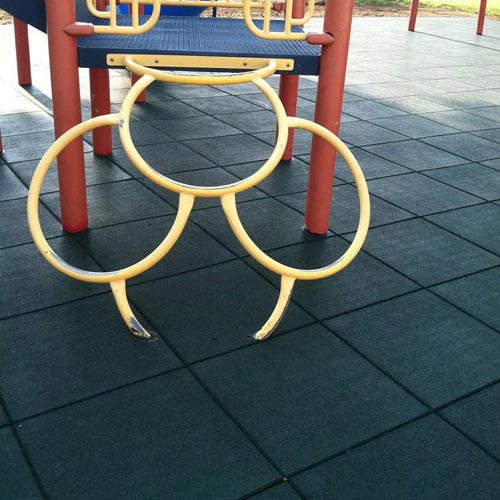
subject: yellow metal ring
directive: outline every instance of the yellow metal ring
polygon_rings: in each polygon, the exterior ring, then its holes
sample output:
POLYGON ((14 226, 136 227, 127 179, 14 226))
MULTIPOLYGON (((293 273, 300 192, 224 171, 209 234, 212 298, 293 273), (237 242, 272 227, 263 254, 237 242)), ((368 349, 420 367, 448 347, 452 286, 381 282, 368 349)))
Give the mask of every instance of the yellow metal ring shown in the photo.
POLYGON ((109 283, 121 280, 125 280, 145 272, 164 257, 177 241, 183 230, 189 217, 194 201, 194 196, 182 193, 179 200, 179 209, 174 223, 166 237, 152 253, 135 264, 120 270, 105 272, 92 272, 75 267, 68 263, 53 251, 44 236, 40 223, 38 208, 41 188, 46 175, 51 165, 68 144, 85 133, 103 126, 118 125, 119 119, 119 114, 110 114, 91 119, 74 127, 58 138, 45 154, 41 160, 35 172, 29 189, 27 210, 29 227, 34 241, 37 247, 46 260, 57 269, 68 276, 82 281, 96 283, 109 283))
MULTIPOLYGON (((227 185, 206 187, 191 185, 175 181, 153 169, 141 156, 132 140, 130 129, 130 118, 133 106, 137 98, 154 80, 155 76, 147 74, 139 79, 131 89, 124 100, 120 112, 119 128, 120 138, 129 159, 141 173, 153 182, 164 188, 177 193, 184 193, 202 197, 216 197, 231 193, 238 193, 246 190, 254 186, 271 174, 282 158, 288 139, 288 125, 286 113, 282 103, 275 91, 269 84, 260 78, 255 78, 253 82, 269 100, 275 112, 278 125, 278 132, 275 147, 270 157, 255 173, 244 179, 227 185)), ((192 82, 201 77, 191 75, 192 82)))
POLYGON ((362 247, 368 231, 370 216, 370 203, 367 185, 361 169, 357 161, 347 146, 334 134, 325 128, 311 121, 303 119, 288 117, 288 127, 305 129, 319 136, 331 144, 340 154, 350 169, 356 184, 360 205, 360 213, 358 226, 355 238, 344 254, 331 264, 322 268, 307 270, 294 268, 280 263, 267 255, 254 243, 245 230, 238 215, 234 193, 230 193, 221 197, 222 206, 234 234, 245 249, 255 260, 268 269, 284 277, 303 280, 312 280, 324 278, 333 275, 346 267, 355 257, 362 247))

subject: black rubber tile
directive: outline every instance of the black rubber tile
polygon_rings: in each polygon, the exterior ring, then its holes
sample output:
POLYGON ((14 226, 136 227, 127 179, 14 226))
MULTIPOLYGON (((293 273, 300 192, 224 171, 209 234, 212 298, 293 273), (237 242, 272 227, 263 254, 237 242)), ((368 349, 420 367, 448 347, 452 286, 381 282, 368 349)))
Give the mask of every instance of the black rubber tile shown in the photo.
MULTIPOLYGON (((84 153, 86 183, 88 186, 132 178, 129 175, 118 167, 106 157, 101 156, 97 156, 92 153, 84 153)), ((35 170, 38 165, 38 160, 15 163, 11 165, 12 170, 19 176, 26 185, 29 185, 33 176, 35 170)), ((53 164, 47 174, 43 183, 41 191, 42 194, 57 191, 59 190, 57 167, 53 164)))
POLYGON ((0 406, 0 427, 8 424, 8 420, 6 415, 5 415, 4 411, 0 406))
MULTIPOLYGON (((84 247, 107 272, 129 266, 141 260, 151 253, 165 238, 172 226, 175 216, 165 216, 143 221, 132 222, 115 226, 98 229, 75 235, 78 240, 84 247)), ((234 259, 234 255, 228 251, 207 234, 192 223, 188 223, 177 243, 163 259, 148 271, 135 278, 131 282, 148 280, 188 271, 229 260, 234 259)))
MULTIPOLYGON (((33 244, 0 250, 0 267, 2 271, 2 301, 0 301, 0 317, 2 318, 59 304, 98 293, 103 291, 103 288, 96 285, 81 282, 65 276, 48 264, 33 244)), ((99 271, 96 265, 70 237, 63 237, 51 240, 50 245, 59 256, 78 267, 93 271, 99 271)))
POLYGON ((446 111, 434 113, 426 113, 424 117, 431 120, 464 132, 468 132, 476 130, 480 130, 498 128, 498 122, 462 111, 456 110, 454 111, 446 111))
POLYGON ((438 407, 496 380, 500 375, 498 360, 500 353, 500 336, 494 331, 427 291, 420 291, 333 319, 327 323, 328 327, 353 345, 384 370, 432 407, 438 407))
POLYGON ((500 128, 496 129, 492 129, 480 131, 476 131, 472 134, 482 138, 495 143, 500 143, 500 128))
MULTIPOLYGON (((8 136, 3 138, 3 144, 4 148, 3 157, 9 163, 38 159, 40 159, 54 142, 54 133, 51 131, 46 131, 42 132, 37 132, 28 134, 8 136)), ((91 147, 84 142, 84 151, 90 151, 91 147)))
MULTIPOLYGON (((27 208, 27 200, 24 198, 13 200, 0 202, 0 220, 2 220, 0 227, 0 248, 2 248, 31 242, 32 238, 29 231, 26 212, 27 208)), ((54 217, 50 213, 43 205, 40 205, 39 214, 42 227, 47 238, 62 235, 60 222, 54 217)))
POLYGON ((488 270, 441 285, 433 288, 436 293, 465 311, 499 331, 500 331, 500 316, 498 313, 498 297, 500 293, 499 283, 500 277, 500 268, 496 268, 488 270))
POLYGON ((173 84, 167 85, 163 84, 160 88, 164 94, 173 98, 181 100, 184 99, 207 98, 212 99, 212 98, 226 95, 226 93, 212 86, 200 85, 181 85, 173 84))
POLYGON ((498 383, 472 396, 444 409, 440 412, 443 416, 460 429, 468 436, 472 438, 500 460, 500 427, 498 424, 498 408, 500 404, 500 385, 498 383))
MULTIPOLYGON (((473 92, 457 93, 448 93, 450 92, 435 94, 430 94, 426 96, 428 100, 456 110, 491 106, 491 103, 485 100, 478 98, 478 91, 471 91, 473 92)), ((427 110, 417 111, 420 112, 428 112, 427 110)), ((443 110, 430 110, 433 111, 445 111, 443 110)))
POLYGON ((455 134, 449 135, 422 139, 427 143, 460 156, 471 161, 481 161, 500 157, 500 144, 486 140, 471 134, 455 134))
POLYGON ((363 249, 426 287, 500 264, 498 257, 458 237, 423 220, 414 219, 372 229, 369 233, 363 249))
POLYGON ((242 114, 237 113, 220 115, 216 115, 215 117, 229 124, 243 132, 248 133, 254 133, 270 131, 274 131, 276 128, 276 118, 273 112, 265 110, 260 110, 262 111, 250 112, 242 114))
POLYGON ((264 343, 198 364, 194 368, 196 373, 243 427, 287 474, 352 446, 357 443, 414 417, 422 412, 423 407, 396 385, 325 329, 316 325, 271 339, 264 343))
POLYGON ((500 170, 500 158, 498 158, 496 159, 484 161, 481 163, 483 164, 490 167, 491 168, 493 168, 497 170, 500 170))
POLYGON ((2 360, 0 383, 3 396, 10 414, 14 420, 20 419, 86 398, 181 366, 179 361, 161 339, 151 343, 144 342, 132 336, 122 319, 110 293, 50 309, 6 320, 0 321, 0 349, 2 360))
POLYGON ((40 107, 30 100, 23 95, 18 96, 12 96, 7 99, 2 99, 2 115, 21 114, 31 113, 40 111, 40 107))
POLYGON ((216 85, 211 87, 221 91, 227 94, 233 95, 254 94, 260 94, 261 92, 255 84, 251 83, 242 83, 244 84, 220 85, 216 85))
MULTIPOLYGON (((303 155, 310 154, 311 150, 312 135, 310 132, 300 129, 295 130, 294 136, 293 155, 303 155)), ((270 145, 274 146, 275 144, 276 135, 274 131, 269 132, 265 132, 253 134, 256 137, 260 139, 270 145)))
MULTIPOLYGON (((257 95, 254 94, 250 95, 240 95, 239 97, 240 99, 257 106, 261 109, 263 108, 267 110, 273 110, 272 105, 268 99, 264 94, 261 93, 257 95)), ((312 102, 299 96, 298 96, 297 101, 297 107, 299 108, 303 106, 310 106, 312 102)))
MULTIPOLYGON (((6 114, 3 114, 3 108, 0 117, 0 127, 2 130, 2 136, 5 137, 14 135, 45 131, 53 131, 53 118, 48 114, 40 111, 32 113, 6 114)), ((23 140, 23 138, 19 136, 18 140, 23 140)), ((2 108, 5 101, 5 98, 2 102, 2 108)))
MULTIPOLYGON (((214 168, 170 174, 169 177, 174 180, 187 184, 205 187, 210 186, 221 186, 238 182, 238 178, 220 167, 214 168)), ((145 178, 138 180, 162 198, 169 203, 176 209, 178 205, 179 195, 162 187, 157 185, 145 178)), ((198 210, 213 207, 220 206, 220 197, 213 197, 207 198, 197 197, 192 210, 198 210)), ((267 197, 265 193, 255 188, 251 188, 237 195, 238 202, 252 200, 267 197)))
POLYGON ((43 497, 27 464, 10 428, 0 429, 0 463, 2 463, 2 467, 0 467, 0 499, 5 500, 41 500, 43 497))
POLYGON ((487 249, 488 250, 500 255, 500 207, 494 204, 483 204, 477 206, 469 207, 426 217, 432 222, 487 249))
MULTIPOLYGON (((366 180, 411 172, 410 170, 397 164, 370 153, 360 148, 354 148, 350 150, 360 165, 364 176, 366 180)), ((347 182, 352 182, 354 181, 351 173, 344 160, 338 154, 337 156, 335 170, 335 175, 347 182)))
MULTIPOLYGON (((124 100, 130 90, 130 79, 127 84, 125 82, 126 87, 122 88, 111 88, 110 96, 112 104, 121 104, 124 100)), ((146 92, 147 96, 147 102, 158 101, 165 101, 174 99, 165 93, 161 91, 161 87, 159 88, 154 88, 152 85, 148 87, 146 92)))
POLYGON ((202 139, 191 141, 186 141, 185 144, 212 162, 219 166, 232 165, 238 163, 243 163, 262 160, 267 160, 272 153, 273 148, 264 142, 252 136, 240 134, 226 137, 221 137, 202 139))
POLYGON ((162 120, 178 118, 183 118, 204 115, 201 111, 180 101, 178 101, 169 99, 165 101, 154 101, 133 105, 132 114, 136 117, 146 121, 153 120, 162 120))
MULTIPOLYGON (((339 186, 334 186, 332 199, 331 203, 329 228, 337 234, 347 233, 356 230, 359 222, 359 200, 357 191, 355 187, 350 185, 341 185, 339 186)), ((370 227, 374 227, 414 217, 410 213, 380 199, 372 196, 370 200, 371 208, 370 227)), ((279 197, 279 200, 304 214, 305 211, 306 193, 303 192, 279 197)))
POLYGON ((421 113, 445 111, 452 109, 444 105, 433 102, 427 98, 423 98, 418 96, 408 96, 404 97, 396 97, 381 99, 375 101, 409 113, 421 113))
MULTIPOLYGON (((463 158, 415 140, 370 146, 363 148, 374 154, 405 167, 418 171, 462 164, 465 162, 463 158)), ((452 138, 457 135, 446 136, 452 138)))
POLYGON ((425 172, 426 175, 440 181, 487 200, 493 200, 500 199, 500 172, 476 163, 425 172))
POLYGON ((370 120, 379 118, 394 117, 404 115, 405 112, 389 106, 369 100, 361 100, 357 101, 344 103, 343 108, 343 112, 363 120, 370 120))
POLYGON ((500 122, 500 106, 488 106, 490 107, 485 107, 469 109, 468 108, 467 112, 479 116, 495 121, 500 122))
MULTIPOLYGON (((300 281, 296 284, 292 299, 316 317, 322 319, 327 318, 414 290, 419 286, 362 251, 349 266, 332 277, 320 280, 310 281, 300 281)), ((295 245, 282 249, 270 252, 270 256, 278 261, 300 269, 316 269, 330 264, 340 257, 347 249, 348 244, 338 238, 328 238, 323 240, 300 245, 295 245)), ((249 263, 279 286, 279 277, 267 271, 254 261, 249 259, 249 263)))
POLYGON ((381 144, 391 142, 404 140, 406 137, 368 122, 357 121, 347 123, 342 126, 340 132, 340 138, 344 141, 355 146, 363 146, 375 144, 381 144))
POLYGON ((283 483, 265 491, 259 494, 253 496, 248 500, 300 500, 301 497, 296 493, 290 485, 283 483))
MULTIPOLYGON (((87 190, 87 201, 89 209, 89 225, 90 229, 126 222, 171 214, 174 212, 173 208, 136 180, 128 180, 119 182, 90 186, 87 190)), ((59 217, 60 210, 58 193, 42 195, 41 200, 59 217)))
MULTIPOLYGON (((168 174, 206 168, 213 166, 213 163, 206 158, 198 154, 191 149, 177 142, 170 142, 161 144, 153 145, 139 146, 137 149, 142 158, 153 168, 161 174, 168 174)), ((111 160, 132 176, 138 178, 144 176, 128 158, 123 149, 115 149, 110 157, 111 160)))
POLYGON ((277 473, 200 386, 185 370, 140 383, 24 422, 20 433, 50 498, 55 499, 86 499, 91 498, 124 499, 163 498, 168 491, 168 499, 218 498, 223 499, 238 498, 279 477, 277 473))
POLYGON ((171 120, 154 120, 149 123, 160 130, 177 140, 201 139, 209 137, 214 137, 239 134, 240 131, 211 116, 200 116, 191 118, 182 118, 171 120))
POLYGON ((480 87, 477 81, 473 80, 476 85, 472 85, 466 82, 471 81, 469 78, 450 78, 446 78, 430 79, 425 81, 425 85, 430 87, 439 91, 443 91, 447 92, 451 89, 457 92, 472 91, 476 90, 480 87))
MULTIPOLYGON (((249 235, 261 249, 267 250, 305 241, 309 241, 318 237, 304 231, 303 228, 304 216, 295 210, 273 199, 267 198, 239 204, 237 208, 243 226, 249 235)), ((232 233, 223 211, 219 207, 193 212, 192 219, 198 223, 210 234, 239 256, 248 255, 232 233)))
POLYGON ((481 199, 442 183, 426 177, 418 173, 412 173, 410 174, 400 175, 387 178, 369 181, 368 188, 371 193, 400 207, 418 215, 424 215, 443 211, 480 203, 481 199))
POLYGON ((0 201, 11 200, 27 196, 28 191, 23 184, 9 168, 6 164, 2 163, 0 166, 0 201))
POLYGON ((372 500, 414 500, 475 499, 494 500, 500 495, 499 468, 498 464, 451 427, 437 417, 430 416, 397 430, 335 459, 329 461, 294 478, 293 482, 306 498, 321 500, 352 500, 364 498, 372 500))
POLYGON ((220 97, 215 96, 215 97, 195 99, 187 99, 182 101, 192 107, 210 115, 218 114, 237 113, 246 113, 254 111, 259 111, 261 106, 251 103, 254 102, 254 97, 258 98, 258 96, 252 96, 251 98, 252 102, 248 102, 245 100, 238 97, 225 94, 220 97))
MULTIPOLYGON (((279 291, 242 262, 231 262, 205 269, 131 287, 128 294, 161 335, 189 362, 202 359, 256 342, 250 337, 259 330, 268 319, 278 298, 279 291)), ((292 303, 278 328, 277 333, 288 331, 306 325, 315 320, 292 303)))
POLYGON ((408 115, 406 116, 402 116, 378 119, 371 122, 398 133, 405 135, 414 139, 425 137, 448 134, 458 132, 454 129, 437 123, 417 115, 408 115))

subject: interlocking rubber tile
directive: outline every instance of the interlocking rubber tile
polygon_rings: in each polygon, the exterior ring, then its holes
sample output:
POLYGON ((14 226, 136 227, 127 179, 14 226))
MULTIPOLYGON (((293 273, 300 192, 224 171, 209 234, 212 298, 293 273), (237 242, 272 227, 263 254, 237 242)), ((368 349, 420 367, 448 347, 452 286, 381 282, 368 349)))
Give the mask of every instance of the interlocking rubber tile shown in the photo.
MULTIPOLYGON (((26 213, 26 208, 27 202, 25 198, 21 198, 15 200, 0 202, 0 220, 2 220, 0 227, 0 248, 32 242, 32 238, 29 231, 26 213)), ((60 222, 41 204, 39 211, 40 221, 46 237, 60 236, 62 234, 60 222)))
MULTIPOLYGON (((292 299, 316 317, 322 319, 330 317, 414 290, 419 286, 365 253, 361 252, 348 267, 331 277, 321 280, 297 282, 292 299)), ((348 244, 338 238, 328 238, 323 240, 299 245, 295 245, 268 253, 272 258, 291 266, 303 269, 313 269, 320 268, 333 262, 337 259, 346 251, 348 244)), ((261 273, 265 272, 267 277, 279 287, 279 278, 274 274, 267 272, 253 260, 249 260, 250 264, 261 273)))
POLYGON ((435 287, 432 290, 447 300, 494 328, 500 331, 500 316, 498 313, 498 298, 500 294, 499 290, 500 268, 494 268, 435 287))
MULTIPOLYGON (((188 273, 129 288, 129 295, 153 325, 184 358, 190 362, 216 355, 255 342, 250 336, 259 330, 267 320, 278 298, 279 292, 260 276, 242 262, 230 262, 192 273, 188 273)), ((312 318, 292 303, 277 331, 284 332, 313 322, 312 318)))
MULTIPOLYGON (((239 97, 240 99, 259 107, 261 109, 263 108, 267 110, 272 110, 273 108, 271 103, 266 96, 261 93, 257 95, 254 94, 250 95, 240 95, 239 97)), ((297 107, 299 108, 303 106, 310 106, 311 102, 310 101, 299 96, 297 99, 297 107)), ((219 112, 218 110, 214 112, 219 112)))
POLYGON ((382 99, 378 99, 377 102, 411 113, 422 113, 444 111, 452 109, 448 107, 417 96, 408 96, 406 97, 395 97, 382 99))
POLYGON ((434 89, 448 92, 451 88, 455 91, 461 92, 468 91, 473 91, 478 89, 478 85, 472 85, 466 81, 471 81, 467 78, 441 78, 439 79, 431 79, 425 81, 425 85, 434 88, 434 89))
POLYGON ((258 111, 262 108, 254 103, 258 96, 251 96, 251 102, 247 102, 247 101, 238 97, 225 94, 221 97, 215 97, 195 99, 187 99, 182 102, 188 104, 194 108, 211 115, 214 114, 241 113, 245 113, 258 111))
POLYGON ((43 497, 39 490, 34 478, 12 433, 11 428, 0 429, 0 463, 2 463, 2 467, 0 467, 0 497, 3 500, 41 500, 43 497))
POLYGON ((452 152, 457 155, 461 156, 471 161, 481 161, 500 157, 500 145, 491 141, 486 140, 471 134, 455 134, 451 135, 425 138, 423 141, 446 151, 452 152))
POLYGON ((168 499, 192 499, 203 498, 234 499, 249 493, 279 477, 277 473, 193 378, 184 370, 146 381, 24 422, 19 431, 50 498, 55 499, 86 499, 91 498, 124 499, 163 498, 168 491, 168 499))
MULTIPOLYGON (((294 136, 294 140, 293 153, 296 155, 301 155, 310 154, 311 148, 312 135, 310 132, 300 129, 295 131, 294 136)), ((274 131, 269 132, 265 132, 253 134, 254 136, 271 145, 274 146, 275 144, 276 135, 274 131)))
MULTIPOLYGON (((90 186, 87 190, 87 201, 89 209, 89 227, 94 228, 165 215, 173 214, 173 208, 136 180, 126 180, 119 182, 90 186)), ((45 194, 41 198, 54 213, 59 217, 59 193, 45 194)))
POLYGON ((426 175, 440 181, 487 200, 493 200, 500 199, 500 172, 496 170, 474 163, 470 164, 442 169, 425 172, 426 175))
POLYGON ((273 148, 252 136, 240 134, 226 137, 221 137, 202 139, 191 141, 186 141, 185 144, 212 162, 219 166, 232 165, 238 163, 243 163, 262 160, 267 160, 272 153, 273 148))
POLYGON ((420 291, 335 318, 327 323, 328 327, 353 345, 379 366, 431 406, 438 407, 497 379, 500 375, 500 367, 497 361, 500 354, 500 336, 494 331, 427 291, 420 291))
POLYGON ((488 250, 500 255, 500 207, 490 203, 451 211, 426 217, 432 222, 487 249, 488 250))
POLYGON ((355 146, 364 146, 374 144, 379 144, 396 141, 400 141, 406 139, 406 137, 368 122, 358 121, 346 123, 341 127, 340 134, 340 138, 344 141, 355 146))
POLYGON ((236 113, 220 115, 214 115, 219 119, 246 133, 254 133, 270 131, 274 131, 276 128, 276 118, 273 112, 265 110, 254 112, 250 112, 242 114, 236 113))
MULTIPOLYGON (((462 93, 462 95, 472 97, 478 99, 487 103, 490 105, 500 105, 500 92, 494 90, 490 90, 486 89, 487 90, 478 90, 467 92, 462 93)), ((477 107, 476 105, 472 107, 477 107)))
MULTIPOLYGON (((466 161, 460 157, 416 140, 410 140, 401 142, 368 146, 363 148, 374 154, 403 166, 417 171, 449 166, 462 164, 466 161)), ((447 137, 456 137, 454 135, 447 137)))
POLYGON ((475 135, 492 142, 499 143, 500 143, 500 128, 496 129, 492 129, 480 131, 476 131, 472 134, 475 135))
POLYGON ((497 169, 495 170, 500 170, 500 158, 499 158, 491 160, 483 161, 481 163, 492 168, 497 169))
POLYGON ((465 433, 493 454, 500 460, 500 427, 498 424, 498 414, 497 410, 500 403, 500 385, 498 383, 457 403, 442 410, 441 414, 465 433))
MULTIPOLYGON (((97 293, 102 292, 103 288, 99 286, 75 280, 64 275, 48 264, 33 244, 0 250, 0 267, 2 271, 2 299, 0 303, 0 318, 11 316, 63 303, 97 293)), ((69 236, 50 240, 50 245, 57 254, 75 266, 92 271, 99 271, 98 267, 69 236)))
POLYGON ((204 98, 213 99, 211 98, 228 95, 226 93, 212 86, 200 85, 175 85, 177 84, 167 85, 163 84, 160 88, 164 94, 177 99, 204 98))
POLYGON ((369 181, 368 188, 371 193, 400 207, 418 215, 423 215, 475 204, 480 203, 481 199, 442 183, 426 177, 418 173, 413 173, 369 181))
POLYGON ((462 111, 457 110, 455 111, 447 111, 432 113, 426 113, 424 117, 431 120, 464 132, 468 131, 481 130, 492 128, 498 128, 498 122, 494 121, 462 111))
POLYGON ((386 435, 361 447, 340 456, 306 472, 293 479, 294 483, 306 498, 321 500, 355 500, 363 498, 374 500, 419 500, 423 498, 431 500, 480 498, 486 500, 495 500, 500 494, 499 465, 463 436, 436 416, 430 416, 386 435))
MULTIPOLYGON (((206 168, 213 166, 213 163, 204 157, 198 154, 191 149, 177 142, 170 142, 161 144, 141 146, 137 148, 138 152, 149 165, 161 174, 170 174, 176 172, 180 172, 206 168)), ((143 175, 128 158, 123 149, 114 149, 110 159, 133 177, 143 177, 143 175)))
MULTIPOLYGON (((127 179, 131 179, 129 175, 119 168, 106 157, 101 156, 97 156, 92 153, 84 153, 86 185, 91 185, 102 184, 127 179)), ((38 164, 38 160, 32 161, 13 163, 10 168, 19 176, 26 185, 29 185, 38 164)), ((60 190, 59 189, 57 167, 52 165, 47 174, 42 185, 41 193, 43 194, 60 190)))
MULTIPOLYGON (((355 187, 350 185, 334 186, 330 212, 330 217, 329 228, 333 231, 338 234, 346 233, 357 229, 359 218, 359 200, 357 191, 355 187)), ((373 227, 414 217, 410 213, 380 199, 372 196, 370 200, 371 208, 370 227, 373 227)), ((305 212, 306 193, 303 192, 279 197, 279 200, 286 204, 303 213, 305 212)))
MULTIPOLYGON (((455 110, 460 110, 465 109, 491 106, 493 103, 480 97, 480 94, 486 97, 485 91, 475 90, 475 91, 459 93, 444 93, 429 95, 425 98, 433 102, 446 106, 455 110)), ((425 110, 415 110, 418 112, 428 112, 425 110)))
POLYGON ((148 122, 152 125, 177 140, 200 139, 210 137, 214 137, 239 134, 240 131, 211 116, 201 116, 190 118, 182 118, 171 120, 155 120, 148 122))
POLYGON ((364 246, 365 250, 389 265, 425 286, 432 285, 491 267, 500 264, 498 257, 458 237, 423 220, 414 219, 372 229, 369 233, 364 246))
MULTIPOLYGON (((121 104, 124 100, 130 90, 130 80, 124 84, 125 88, 111 88, 110 96, 112 104, 121 104)), ((156 101, 163 101, 172 100, 173 98, 168 95, 157 88, 154 89, 152 85, 147 88, 147 102, 156 101)))
POLYGON ((348 114, 364 120, 370 120, 380 118, 401 116, 406 113, 393 107, 386 106, 382 104, 369 100, 359 100, 361 101, 348 102, 343 105, 343 111, 348 114))
POLYGON ((203 381, 235 418, 270 456, 286 474, 316 462, 416 416, 422 412, 423 407, 400 388, 325 329, 316 325, 268 340, 264 343, 232 353, 195 365, 194 370, 203 381))
MULTIPOLYGON (((304 231, 303 228, 304 216, 295 210, 273 199, 266 198, 242 203, 237 205, 238 211, 242 224, 249 235, 261 249, 267 250, 305 241, 309 241, 318 237, 304 231)), ((217 207, 193 213, 192 219, 198 223, 210 234, 239 256, 248 255, 234 235, 222 210, 217 207)))
POLYGON ((469 109, 468 108, 467 112, 479 116, 495 121, 500 122, 500 106, 488 106, 490 107, 485 107, 469 109))
MULTIPOLYGON (((0 127, 2 130, 2 136, 5 137, 12 135, 17 135, 35 132, 48 131, 53 131, 53 118, 46 113, 40 111, 33 113, 3 114, 3 106, 5 99, 2 102, 2 115, 0 115, 0 127)), ((17 140, 21 141, 26 140, 26 138, 18 137, 17 140)))
MULTIPOLYGON (((175 216, 166 217, 160 217, 144 221, 133 222, 94 230, 75 235, 77 239, 105 270, 110 271, 131 265, 150 255, 166 236, 173 224, 175 216)), ((207 234, 192 223, 188 223, 177 243, 165 257, 150 270, 138 276, 134 281, 142 281, 184 272, 229 260, 234 259, 234 255, 228 251, 207 234)))
POLYGON ((299 500, 301 497, 295 492, 291 486, 287 484, 282 483, 279 485, 274 487, 254 496, 253 496, 248 500, 299 500))
POLYGON ((23 184, 9 168, 6 164, 2 163, 0 165, 0 201, 3 201, 15 199, 27 196, 28 191, 23 184))
POLYGON ((134 105, 132 112, 134 116, 146 121, 151 120, 162 120, 178 118, 183 118, 203 115, 203 113, 199 110, 182 102, 169 99, 165 101, 155 101, 134 105))
MULTIPOLYGON (((215 168, 178 173, 169 175, 170 178, 183 183, 202 186, 220 186, 234 183, 238 181, 238 178, 220 167, 215 168)), ((177 209, 179 197, 177 193, 173 192, 155 184, 146 178, 139 179, 139 181, 177 209)), ((197 197, 192 211, 213 207, 220 206, 220 197, 215 197, 205 198, 197 197)), ((265 193, 255 188, 251 188, 236 195, 238 202, 252 200, 267 197, 265 193)))
POLYGON ((384 118, 376 120, 372 120, 373 123, 415 139, 425 137, 455 133, 457 131, 452 128, 437 123, 417 115, 407 115, 388 118, 384 118))
POLYGON ((20 95, 21 96, 11 96, 10 98, 2 100, 2 115, 19 114, 32 113, 36 112, 40 112, 40 107, 30 100, 24 96, 20 95))
POLYGON ((89 397, 129 383, 180 367, 180 362, 160 339, 150 344, 133 337, 122 320, 110 293, 54 308, 1 321, 0 328, 2 367, 0 371, 0 384, 3 396, 12 418, 17 420, 89 397))
POLYGON ((221 91, 227 94, 233 95, 252 94, 259 94, 262 92, 252 83, 242 83, 244 84, 228 85, 216 85, 211 87, 221 91))

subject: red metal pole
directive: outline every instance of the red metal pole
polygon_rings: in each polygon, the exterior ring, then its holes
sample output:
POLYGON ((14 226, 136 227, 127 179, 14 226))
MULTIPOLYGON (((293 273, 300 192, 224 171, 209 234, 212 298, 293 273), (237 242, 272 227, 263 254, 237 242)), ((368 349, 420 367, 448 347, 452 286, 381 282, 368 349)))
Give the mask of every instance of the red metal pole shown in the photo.
POLYGON ((30 53, 28 33, 28 25, 16 18, 14 18, 14 25, 15 41, 17 65, 18 81, 19 85, 31 85, 32 83, 30 59, 30 53))
POLYGON ((479 35, 483 34, 484 23, 486 10, 487 6, 487 0, 481 0, 480 2, 480 6, 478 16, 476 33, 479 35))
MULTIPOLYGON (((109 78, 109 71, 106 69, 98 69, 92 68, 89 70, 90 80, 91 104, 91 116, 95 117, 111 113, 109 78)), ((110 126, 107 126, 92 130, 94 155, 108 155, 112 153, 112 130, 110 126)))
MULTIPOLYGON (((53 106, 55 132, 56 138, 81 121, 81 108, 78 69, 77 44, 76 38, 65 34, 63 30, 67 26, 75 22, 75 5, 73 1, 63 2, 59 0, 45 0, 53 106)), ((65 231, 73 233, 85 230, 88 226, 85 177, 83 147, 83 139, 79 138, 73 141, 58 157, 58 170, 60 195, 62 226, 65 231)))
MULTIPOLYGON (((315 116, 315 122, 338 134, 340 123, 351 28, 354 0, 328 0, 326 5, 323 32, 332 34, 335 39, 334 43, 322 47, 315 116)), ((310 169, 305 217, 305 229, 312 233, 323 234, 327 233, 335 164, 335 149, 329 144, 315 135, 312 142, 310 169)))
POLYGON ((3 151, 3 145, 1 131, 0 129, 0 153, 4 152, 3 151))
MULTIPOLYGON (((136 100, 137 103, 145 103, 147 99, 147 93, 145 89, 143 92, 141 92, 136 100)), ((131 85, 134 85, 141 77, 138 75, 131 73, 131 85)))
MULTIPOLYGON (((279 95, 288 116, 296 116, 299 82, 299 75, 281 75, 280 80, 279 95)), ((288 139, 286 148, 282 157, 283 160, 291 160, 293 155, 294 133, 294 129, 289 129, 288 139)), ((292 18, 301 18, 304 16, 305 8, 305 0, 294 0, 292 11, 292 18)))
POLYGON ((419 4, 419 0, 412 0, 411 5, 409 22, 408 29, 410 31, 414 31, 416 22, 419 4))

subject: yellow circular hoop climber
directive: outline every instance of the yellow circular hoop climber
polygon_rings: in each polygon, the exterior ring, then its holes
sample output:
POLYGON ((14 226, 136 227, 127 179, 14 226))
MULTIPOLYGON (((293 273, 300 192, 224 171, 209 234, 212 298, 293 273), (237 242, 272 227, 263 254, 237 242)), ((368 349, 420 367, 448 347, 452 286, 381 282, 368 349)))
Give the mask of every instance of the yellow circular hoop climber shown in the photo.
POLYGON ((267 338, 275 329, 285 313, 296 280, 314 280, 331 276, 346 267, 355 257, 362 247, 368 230, 370 214, 370 205, 367 185, 358 162, 344 143, 334 134, 316 123, 303 119, 287 117, 281 101, 272 87, 263 80, 275 72, 276 68, 274 61, 263 61, 263 67, 251 72, 226 75, 192 75, 167 73, 137 64, 132 57, 126 57, 126 65, 129 70, 142 76, 127 94, 119 113, 93 118, 74 127, 61 136, 47 151, 36 169, 28 194, 28 221, 35 244, 48 262, 64 274, 82 281, 97 283, 109 283, 121 315, 134 336, 149 339, 153 336, 141 326, 131 309, 126 296, 126 280, 145 272, 162 259, 173 247, 182 233, 188 220, 196 197, 220 197, 223 209, 233 232, 243 247, 255 260, 268 269, 281 276, 281 288, 277 303, 270 317, 254 337, 259 340, 267 338), (135 264, 119 270, 106 272, 92 272, 77 268, 66 262, 54 252, 45 238, 40 225, 38 206, 42 184, 49 169, 59 154, 76 138, 94 129, 110 125, 118 126, 121 140, 128 157, 140 172, 156 184, 179 194, 179 206, 175 222, 164 239, 154 251, 135 264), (141 157, 132 140, 129 127, 132 108, 138 95, 155 80, 172 83, 203 85, 224 85, 253 82, 268 99, 277 115, 278 132, 275 147, 270 157, 255 173, 244 179, 228 185, 205 187, 180 183, 161 174, 154 169, 141 157), (299 128, 312 132, 331 144, 340 154, 348 166, 356 183, 360 206, 359 222, 355 238, 345 253, 331 264, 322 268, 309 270, 293 268, 280 263, 268 256, 249 237, 240 220, 237 209, 235 195, 254 186, 271 174, 278 164, 286 147, 289 128, 299 128))

